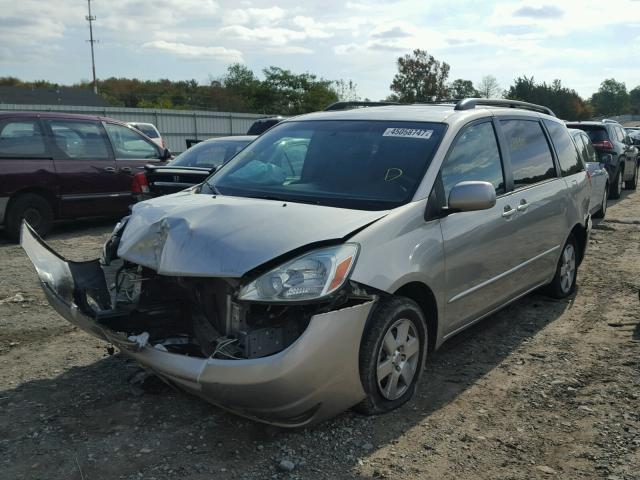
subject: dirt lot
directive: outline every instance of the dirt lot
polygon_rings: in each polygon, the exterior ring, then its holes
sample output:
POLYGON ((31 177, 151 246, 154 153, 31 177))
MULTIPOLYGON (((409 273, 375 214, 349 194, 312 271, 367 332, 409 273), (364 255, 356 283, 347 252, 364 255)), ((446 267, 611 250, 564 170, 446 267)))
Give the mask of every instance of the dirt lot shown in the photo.
MULTIPOLYGON (((640 193, 628 194, 610 208, 607 220, 594 228, 588 254, 579 274, 577 295, 566 301, 554 301, 532 294, 448 342, 431 360, 416 399, 398 411, 376 418, 365 418, 349 412, 312 430, 284 431, 246 421, 152 381, 136 385, 137 366, 118 354, 109 355, 106 345, 64 322, 46 303, 27 258, 19 247, 0 239, 0 477, 10 479, 103 479, 352 478, 499 479, 570 478, 640 479, 640 321, 638 295, 640 284, 640 193), (290 460, 293 472, 282 471, 281 460, 290 460)), ((71 258, 95 258, 111 227, 109 222, 61 226, 51 238, 52 246, 71 258)))

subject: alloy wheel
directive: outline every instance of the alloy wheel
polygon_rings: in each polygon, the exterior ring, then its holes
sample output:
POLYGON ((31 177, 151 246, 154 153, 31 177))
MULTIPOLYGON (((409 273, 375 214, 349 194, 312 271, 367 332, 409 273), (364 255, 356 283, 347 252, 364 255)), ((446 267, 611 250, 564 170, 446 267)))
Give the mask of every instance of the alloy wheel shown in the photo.
POLYGON ((402 318, 392 324, 385 334, 378 353, 378 359, 376 377, 380 394, 388 400, 394 400, 400 398, 410 386, 417 371, 420 348, 420 340, 414 322, 406 318, 402 318))
POLYGON ((567 244, 563 250, 560 271, 560 286, 563 292, 566 293, 570 291, 574 281, 576 266, 576 260, 575 249, 572 244, 567 244))

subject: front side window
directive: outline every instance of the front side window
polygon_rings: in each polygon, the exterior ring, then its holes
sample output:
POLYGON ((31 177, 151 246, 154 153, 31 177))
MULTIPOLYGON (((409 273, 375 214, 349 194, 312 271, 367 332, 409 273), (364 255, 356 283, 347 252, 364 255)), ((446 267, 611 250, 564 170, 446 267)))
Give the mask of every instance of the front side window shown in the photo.
POLYGON ((485 181, 490 183, 494 186, 497 195, 505 193, 505 185, 500 155, 494 130, 491 121, 467 127, 456 140, 441 170, 441 175, 446 199, 452 188, 458 183, 464 181, 485 181))
POLYGON ((575 145, 570 136, 565 126, 559 123, 549 120, 543 120, 549 132, 552 141, 555 147, 561 170, 562 176, 572 175, 585 170, 575 145))
POLYGON ((515 189, 557 177, 555 167, 549 146, 541 126, 537 120, 501 120, 500 123, 502 127, 510 154, 515 189))
POLYGON ((35 120, 10 120, 0 122, 0 157, 41 157, 46 155, 46 150, 44 138, 39 123, 35 120))
POLYGON ((429 164, 446 128, 444 124, 420 122, 331 120, 327 121, 282 122, 258 138, 215 174, 210 181, 221 194, 302 202, 368 210, 390 209, 410 201, 429 164))
POLYGON ((71 120, 56 120, 45 120, 51 131, 56 158, 86 160, 105 160, 110 158, 108 147, 100 125, 96 122, 91 122, 71 120))
POLYGON ((212 140, 198 143, 179 155, 168 164, 171 166, 194 167, 201 167, 210 168, 217 167, 223 164, 244 148, 249 142, 249 140, 243 141, 212 140))
POLYGON ((155 128, 154 129, 151 125, 145 124, 132 124, 133 127, 140 131, 148 137, 152 139, 155 138, 159 138, 159 135, 155 128))
POLYGON ((115 152, 116 159, 146 159, 159 158, 160 156, 156 146, 133 129, 118 124, 106 123, 105 127, 110 138, 115 152))

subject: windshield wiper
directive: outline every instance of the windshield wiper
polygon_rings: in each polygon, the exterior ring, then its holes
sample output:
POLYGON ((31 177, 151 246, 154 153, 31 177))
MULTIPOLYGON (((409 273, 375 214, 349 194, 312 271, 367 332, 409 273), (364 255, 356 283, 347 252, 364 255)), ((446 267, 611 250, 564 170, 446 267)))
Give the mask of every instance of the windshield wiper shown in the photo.
POLYGON ((205 178, 203 182, 204 183, 208 186, 215 196, 216 195, 221 195, 221 194, 215 186, 211 183, 210 183, 208 178, 205 178))
POLYGON ((317 205, 321 205, 321 202, 317 200, 307 199, 306 198, 294 197, 285 198, 272 195, 250 195, 249 198, 253 198, 260 199, 277 201, 286 202, 299 203, 303 203, 317 205))

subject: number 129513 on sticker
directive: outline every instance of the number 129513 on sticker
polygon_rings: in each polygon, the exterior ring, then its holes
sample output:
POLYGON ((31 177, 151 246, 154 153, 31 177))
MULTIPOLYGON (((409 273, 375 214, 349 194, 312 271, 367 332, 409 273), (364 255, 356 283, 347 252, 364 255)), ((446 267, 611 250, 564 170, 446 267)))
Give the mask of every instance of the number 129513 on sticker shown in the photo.
POLYGON ((427 140, 430 139, 433 133, 433 130, 420 129, 404 128, 388 128, 384 131, 383 136, 388 137, 414 138, 427 140))

